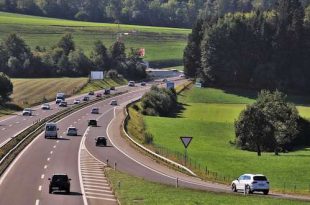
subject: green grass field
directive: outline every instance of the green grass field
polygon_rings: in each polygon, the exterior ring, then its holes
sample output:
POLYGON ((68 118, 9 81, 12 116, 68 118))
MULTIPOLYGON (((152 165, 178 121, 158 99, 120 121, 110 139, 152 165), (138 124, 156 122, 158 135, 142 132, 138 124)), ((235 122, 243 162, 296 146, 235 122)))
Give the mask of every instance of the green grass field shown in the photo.
POLYGON ((295 201, 265 197, 249 196, 224 194, 210 192, 198 191, 181 188, 177 188, 170 186, 149 182, 139 178, 131 176, 112 170, 108 170, 107 173, 108 177, 111 182, 113 188, 116 192, 116 195, 120 201, 121 204, 126 205, 140 204, 155 205, 165 204, 166 205, 216 205, 246 205, 250 204, 265 205, 273 205, 277 204, 286 205, 292 205, 307 204, 307 202, 295 201), (118 186, 120 181, 120 187, 118 186))
POLYGON ((96 23, 76 21, 56 19, 52 18, 38 17, 25 15, 0 12, 0 26, 1 30, 0 35, 0 40, 10 33, 14 32, 23 37, 28 45, 33 48, 38 45, 48 48, 56 43, 64 33, 68 32, 72 33, 77 46, 83 50, 89 55, 95 40, 102 40, 105 45, 110 46, 116 39, 117 32, 125 33, 129 33, 129 35, 124 35, 122 39, 127 48, 133 47, 138 48, 142 47, 146 49, 146 54, 145 59, 151 62, 182 61, 183 51, 187 41, 187 36, 190 31, 189 29, 180 29, 174 28, 156 27, 129 25, 100 23, 96 23))
MULTIPOLYGON (((181 113, 179 118, 145 117, 146 126, 148 131, 154 135, 154 143, 166 147, 173 151, 184 152, 184 148, 179 138, 181 136, 193 136, 194 138, 188 149, 189 156, 200 164, 203 171, 206 167, 210 170, 216 172, 220 175, 232 179, 244 173, 261 173, 267 175, 271 182, 271 186, 273 190, 283 190, 285 185, 285 191, 293 191, 296 185, 296 190, 305 193, 310 193, 310 175, 300 173, 308 173, 310 169, 310 148, 288 153, 281 153, 280 156, 276 156, 272 153, 263 153, 261 157, 257 157, 255 152, 241 151, 229 143, 235 139, 234 128, 233 122, 238 116, 241 110, 245 108, 246 104, 254 102, 253 98, 248 96, 254 96, 254 94, 240 95, 234 94, 235 92, 208 88, 202 89, 195 88, 184 92, 179 97, 179 101, 184 104, 185 110, 181 113)), ((298 106, 298 110, 303 117, 310 118, 310 107, 302 106, 298 106)))

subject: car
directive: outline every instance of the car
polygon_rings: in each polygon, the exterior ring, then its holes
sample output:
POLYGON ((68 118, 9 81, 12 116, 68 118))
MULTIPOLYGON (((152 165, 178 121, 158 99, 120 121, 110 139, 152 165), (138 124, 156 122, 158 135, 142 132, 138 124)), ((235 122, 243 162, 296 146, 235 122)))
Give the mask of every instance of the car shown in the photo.
POLYGON ((102 94, 101 93, 97 93, 96 96, 97 97, 102 97, 102 94))
POLYGON ((84 96, 83 101, 89 101, 90 98, 88 96, 84 96))
POLYGON ((59 103, 59 107, 67 107, 67 102, 66 101, 62 101, 59 103))
POLYGON ((133 81, 129 81, 128 84, 128 86, 133 87, 135 86, 135 82, 133 81))
POLYGON ((112 100, 110 103, 110 105, 117 105, 117 100, 112 100))
POLYGON ((116 87, 112 86, 111 85, 110 90, 115 90, 115 88, 116 87))
POLYGON ((90 95, 94 95, 94 91, 91 91, 87 94, 90 95))
POLYGON ((141 82, 140 86, 141 85, 142 86, 146 86, 146 83, 145 82, 141 82))
POLYGON ((100 137, 95 138, 96 142, 96 146, 107 146, 107 138, 103 136, 98 136, 100 137))
POLYGON ((263 194, 267 195, 269 192, 269 182, 265 176, 261 174, 243 174, 237 179, 233 181, 232 180, 231 187, 232 191, 235 192, 242 190, 243 191, 247 194, 250 194, 254 192, 263 192, 263 194))
POLYGON ((77 128, 75 127, 68 127, 67 131, 67 135, 70 136, 77 136, 77 128))
POLYGON ((80 102, 80 100, 79 99, 75 99, 73 103, 74 104, 79 104, 80 102))
POLYGON ((110 94, 110 90, 109 89, 105 89, 104 94, 106 95, 110 94))
POLYGON ((93 119, 92 119, 88 121, 88 126, 96 127, 97 125, 97 120, 93 119))
POLYGON ((99 114, 99 108, 95 107, 93 109, 92 107, 91 114, 99 114))
POLYGON ((31 108, 25 108, 22 113, 23 116, 31 116, 32 115, 32 111, 31 108))
POLYGON ((55 174, 50 178, 47 179, 50 181, 49 186, 49 193, 53 193, 55 191, 65 191, 68 195, 70 192, 70 183, 71 179, 69 178, 67 174, 63 174, 62 173, 58 174, 55 174))
POLYGON ((50 105, 48 103, 44 103, 41 107, 42 110, 50 110, 50 105))

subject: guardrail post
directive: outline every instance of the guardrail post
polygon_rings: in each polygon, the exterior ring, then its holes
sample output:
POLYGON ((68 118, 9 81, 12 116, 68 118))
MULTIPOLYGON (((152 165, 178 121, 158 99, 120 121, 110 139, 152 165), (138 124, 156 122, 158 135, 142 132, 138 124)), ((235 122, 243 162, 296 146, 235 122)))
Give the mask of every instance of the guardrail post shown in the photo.
POLYGON ((176 178, 176 188, 178 188, 178 182, 179 184, 178 179, 178 178, 176 178))
POLYGON ((115 161, 114 164, 114 170, 116 170, 117 163, 115 161))
POLYGON ((106 162, 107 166, 109 166, 109 159, 107 159, 106 162))
POLYGON ((121 181, 118 181, 118 189, 121 189, 121 181))

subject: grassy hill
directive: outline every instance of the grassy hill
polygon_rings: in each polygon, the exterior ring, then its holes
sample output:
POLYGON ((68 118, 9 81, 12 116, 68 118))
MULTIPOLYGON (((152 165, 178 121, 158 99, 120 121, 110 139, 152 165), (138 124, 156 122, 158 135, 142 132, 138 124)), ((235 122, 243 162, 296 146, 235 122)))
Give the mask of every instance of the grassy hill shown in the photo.
POLYGON ((146 49, 146 54, 145 59, 156 64, 159 62, 174 65, 180 65, 182 61, 183 50, 186 44, 187 36, 190 31, 189 29, 183 29, 160 27, 155 27, 117 24, 97 23, 77 21, 66 20, 25 15, 2 12, 0 12, 0 29, 1 27, 0 38, 2 39, 9 33, 15 32, 24 38, 27 44, 34 48, 39 45, 48 48, 56 43, 64 33, 68 32, 72 33, 77 46, 82 49, 89 55, 94 41, 99 39, 103 41, 106 46, 110 46, 116 39, 118 32, 123 33, 129 33, 129 35, 123 35, 122 39, 127 48, 133 47, 138 48, 142 47, 146 49))
MULTIPOLYGON (((310 175, 300 173, 308 173, 310 166, 308 162, 310 157, 310 148, 304 148, 304 149, 287 153, 281 153, 280 156, 276 156, 272 153, 263 153, 261 157, 257 157, 256 153, 237 149, 230 142, 234 141, 235 137, 234 130, 234 121, 247 104, 254 102, 256 92, 236 90, 223 90, 207 88, 200 89, 195 88, 184 92, 179 97, 179 101, 184 104, 184 109, 178 118, 150 117, 144 117, 146 124, 147 131, 154 135, 154 143, 164 148, 163 150, 159 149, 158 151, 164 154, 173 152, 184 153, 184 148, 179 138, 181 136, 193 136, 193 140, 188 149, 188 154, 191 159, 190 165, 193 170, 204 175, 206 167, 209 171, 216 172, 217 181, 226 179, 227 183, 232 179, 244 173, 261 173, 267 175, 271 182, 272 189, 280 191, 310 193, 310 175)), ((291 96, 290 100, 298 99, 298 101, 305 105, 297 107, 302 116, 310 119, 310 114, 309 99, 291 96)), ((171 158, 182 160, 182 157, 172 154, 171 158)), ((210 175, 206 177, 215 177, 210 175)))

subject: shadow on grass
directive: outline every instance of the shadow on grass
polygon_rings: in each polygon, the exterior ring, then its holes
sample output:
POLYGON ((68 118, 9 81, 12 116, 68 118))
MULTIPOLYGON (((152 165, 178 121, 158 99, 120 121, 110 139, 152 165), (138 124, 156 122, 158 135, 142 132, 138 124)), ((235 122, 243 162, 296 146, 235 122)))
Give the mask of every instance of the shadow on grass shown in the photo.
POLYGON ((190 105, 183 103, 177 103, 177 105, 175 109, 176 110, 174 110, 166 117, 178 118, 182 118, 182 115, 187 108, 187 107, 191 106, 190 105))

